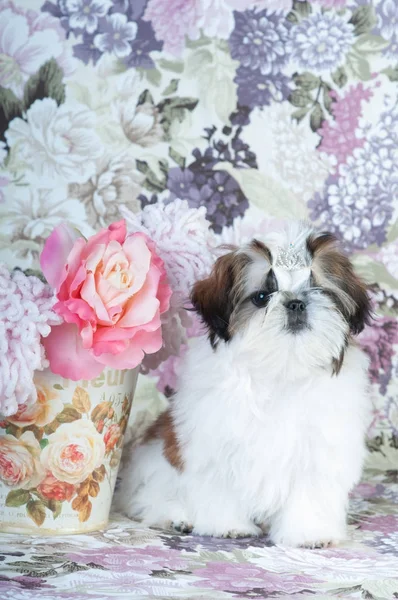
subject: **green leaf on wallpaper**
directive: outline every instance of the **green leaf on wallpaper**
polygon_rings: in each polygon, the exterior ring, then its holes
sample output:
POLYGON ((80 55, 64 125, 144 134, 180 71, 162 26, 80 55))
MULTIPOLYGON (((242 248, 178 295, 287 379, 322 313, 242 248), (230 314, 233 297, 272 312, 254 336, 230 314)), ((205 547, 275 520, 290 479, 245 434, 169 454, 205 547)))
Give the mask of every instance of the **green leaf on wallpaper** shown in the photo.
POLYGON ((211 38, 207 37, 202 34, 201 37, 196 40, 192 40, 188 38, 186 38, 186 42, 185 44, 187 48, 194 49, 199 48, 203 46, 209 45, 212 41, 211 38))
POLYGON ((49 444, 49 443, 48 439, 44 438, 45 439, 41 439, 39 445, 40 443, 40 448, 43 449, 49 444))
POLYGON ((168 85, 162 93, 163 96, 168 96, 173 94, 177 91, 179 82, 179 79, 171 79, 171 80, 168 85))
POLYGON ((302 108, 313 102, 313 100, 309 92, 303 89, 296 89, 289 95, 288 99, 291 104, 296 107, 302 108))
POLYGON ((347 83, 348 79, 347 74, 344 68, 345 67, 339 67, 335 72, 331 74, 331 77, 333 81, 337 86, 341 88, 347 83))
POLYGON ((178 73, 182 73, 184 69, 184 63, 181 61, 173 61, 162 58, 157 61, 157 63, 162 70, 172 71, 173 72, 178 73))
POLYGON ((297 110, 292 113, 291 117, 297 121, 298 123, 307 115, 309 111, 309 107, 305 107, 297 110))
POLYGON ((157 69, 155 68, 151 68, 153 69, 141 69, 139 70, 145 77, 148 82, 154 86, 158 87, 159 86, 161 82, 162 76, 161 72, 157 69))
POLYGON ((144 174, 148 173, 149 167, 147 162, 142 160, 136 159, 136 166, 138 171, 144 174))
POLYGON ((54 58, 42 65, 36 74, 31 77, 27 82, 24 89, 24 106, 25 110, 38 99, 48 98, 53 98, 57 103, 59 105, 65 101, 65 86, 63 83, 63 71, 54 58))
POLYGON ((153 97, 152 96, 148 89, 145 89, 140 95, 137 102, 137 106, 140 105, 144 104, 148 104, 148 103, 153 105, 154 103, 153 97))
POLYGON ((369 63, 364 57, 360 56, 353 51, 351 51, 347 56, 347 61, 346 65, 348 69, 352 73, 354 77, 358 77, 361 81, 367 81, 371 79, 371 74, 370 67, 369 63))
POLYGON ((383 37, 370 34, 364 34, 359 37, 353 47, 356 52, 361 53, 370 53, 370 54, 379 52, 386 48, 390 44, 383 37))
POLYGON ((250 203, 276 217, 304 219, 308 217, 305 204, 302 202, 284 186, 270 176, 265 174, 257 169, 239 169, 232 167, 230 163, 218 163, 215 168, 227 171, 237 182, 250 203))
POLYGON ((5 503, 7 507, 19 507, 26 504, 30 500, 30 495, 29 491, 21 489, 12 490, 7 494, 6 498, 5 503))
POLYGON ((349 22, 354 25, 354 33, 358 36, 362 34, 367 33, 377 24, 377 18, 373 6, 367 5, 358 7, 353 13, 351 18, 349 22))
POLYGON ((365 280, 369 284, 376 282, 380 284, 384 284, 394 289, 398 288, 398 282, 385 267, 384 264, 375 260, 371 256, 364 254, 357 254, 352 257, 352 262, 354 266, 356 273, 365 280))
POLYGON ((170 146, 169 149, 169 155, 172 160, 181 168, 184 169, 185 167, 186 159, 176 151, 170 146))
POLYGON ((157 175, 150 169, 149 169, 145 179, 144 184, 145 188, 154 193, 160 192, 166 189, 167 183, 167 179, 165 178, 159 179, 157 175))
POLYGON ((391 243, 392 242, 398 239, 398 219, 394 221, 394 222, 390 229, 388 230, 387 235, 387 241, 391 243))
POLYGON ((294 0, 292 8, 293 12, 300 16, 301 18, 305 18, 309 16, 310 15, 312 11, 312 7, 310 3, 308 1, 304 0, 305 1, 299 0, 294 0))
POLYGON ((398 65, 395 67, 389 67, 380 72, 382 72, 384 74, 393 82, 397 82, 398 80, 398 65))
POLYGON ((309 91, 318 88, 320 82, 320 78, 308 72, 305 72, 300 74, 296 72, 293 76, 293 81, 296 86, 304 90, 309 91))
POLYGON ((200 48, 190 53, 186 62, 186 76, 196 81, 201 92, 201 104, 208 110, 210 115, 215 113, 220 120, 225 124, 229 124, 229 118, 231 113, 236 110, 237 96, 237 86, 234 79, 239 62, 232 59, 229 50, 227 51, 223 45, 218 42, 213 42, 209 48, 200 48))
POLYGON ((328 86, 324 85, 323 88, 323 104, 325 108, 328 112, 329 114, 333 114, 332 108, 333 106, 333 99, 330 95, 330 91, 331 91, 328 86))
POLYGON ((17 117, 22 117, 23 109, 23 105, 21 101, 16 97, 12 90, 7 89, 0 86, 0 140, 5 141, 4 134, 8 127, 10 121, 17 117))
POLYGON ((156 106, 161 114, 161 123, 167 137, 172 122, 176 119, 181 123, 184 119, 186 110, 190 111, 194 110, 198 103, 198 99, 187 97, 172 97, 164 100, 156 106))
POLYGON ((310 120, 310 126, 312 130, 312 131, 316 132, 321 126, 324 119, 324 114, 322 109, 319 103, 317 102, 314 106, 313 110, 311 111, 310 120))

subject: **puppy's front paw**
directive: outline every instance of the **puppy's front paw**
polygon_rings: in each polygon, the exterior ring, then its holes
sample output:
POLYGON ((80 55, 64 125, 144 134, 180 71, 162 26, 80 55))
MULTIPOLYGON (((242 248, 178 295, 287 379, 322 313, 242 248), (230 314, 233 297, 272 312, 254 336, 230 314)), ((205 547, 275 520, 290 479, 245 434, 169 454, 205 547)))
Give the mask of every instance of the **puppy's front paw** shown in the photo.
POLYGON ((181 522, 172 522, 171 524, 171 528, 177 532, 183 534, 188 534, 192 533, 193 527, 193 525, 184 521, 179 521, 181 522))
POLYGON ((257 537, 263 534, 262 530, 253 523, 250 522, 246 523, 239 523, 235 524, 229 523, 213 525, 206 523, 195 524, 193 532, 195 535, 216 537, 238 539, 236 538, 257 537))
POLYGON ((263 534, 261 529, 253 524, 249 527, 245 527, 241 529, 240 528, 236 529, 231 529, 220 537, 234 539, 252 537, 257 537, 263 534))
POLYGON ((316 540, 318 541, 310 542, 306 542, 300 545, 299 547, 307 549, 323 549, 333 547, 337 545, 337 542, 334 540, 316 540))

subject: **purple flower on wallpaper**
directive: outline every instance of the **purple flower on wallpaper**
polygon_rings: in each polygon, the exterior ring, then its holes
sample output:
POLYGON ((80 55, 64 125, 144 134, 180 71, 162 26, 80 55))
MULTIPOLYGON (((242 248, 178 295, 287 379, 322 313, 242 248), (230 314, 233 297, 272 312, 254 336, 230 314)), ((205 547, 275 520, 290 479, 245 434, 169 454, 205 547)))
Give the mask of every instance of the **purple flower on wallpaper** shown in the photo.
POLYGON ((84 33, 82 42, 77 44, 73 46, 73 52, 75 57, 79 59, 87 65, 91 60, 95 66, 96 64, 102 55, 102 54, 94 44, 94 36, 86 33, 84 33))
POLYGON ((168 171, 167 187, 171 193, 172 199, 177 198, 188 199, 188 196, 193 189, 195 189, 194 178, 194 173, 189 169, 173 168, 168 171))
POLYGON ((238 60, 243 67, 254 70, 259 70, 262 75, 268 75, 278 73, 288 62, 291 50, 291 45, 289 40, 290 28, 290 23, 283 14, 268 14, 266 10, 258 12, 254 10, 249 10, 242 12, 234 12, 235 20, 235 26, 229 41, 232 58, 238 60))
POLYGON ((389 46, 387 46, 384 52, 389 58, 398 58, 398 3, 394 0, 382 0, 376 7, 376 11, 378 19, 378 28, 381 36, 390 42, 389 46))
POLYGON ((106 15, 112 6, 112 2, 109 0, 59 0, 59 6, 62 14, 68 18, 69 29, 85 31, 90 34, 93 34, 97 29, 99 20, 106 15))
POLYGON ((370 358, 371 362, 369 373, 372 382, 379 384, 381 394, 385 395, 392 373, 392 359, 394 352, 393 345, 398 343, 398 321, 389 317, 379 317, 373 322, 371 327, 367 327, 360 335, 358 339, 362 348, 366 351, 370 358))
POLYGON ((102 52, 107 52, 115 54, 119 58, 125 58, 130 54, 131 50, 130 42, 136 38, 137 30, 137 24, 134 22, 128 22, 126 16, 120 13, 115 13, 106 17, 101 23, 100 32, 94 38, 94 45, 102 52))
POLYGON ((149 53, 152 51, 157 51, 162 50, 163 42, 156 40, 151 23, 140 20, 137 22, 138 30, 135 38, 131 43, 131 50, 129 55, 124 60, 125 64, 129 67, 149 69, 154 68, 154 63, 149 53))
POLYGON ((249 206, 248 201, 234 178, 224 171, 199 171, 195 173, 189 168, 183 169, 175 168, 169 170, 167 186, 170 191, 170 201, 176 198, 186 199, 190 207, 197 208, 205 205, 207 212, 206 217, 212 224, 212 228, 216 233, 220 233, 223 227, 231 224, 236 217, 242 216, 249 206))
POLYGON ((362 148, 356 148, 344 164, 339 165, 338 175, 329 178, 324 195, 316 195, 309 203, 311 218, 318 221, 342 238, 348 250, 363 249, 374 243, 380 246, 386 239, 387 228, 393 215, 393 206, 398 190, 397 175, 392 167, 397 162, 398 150, 388 137, 381 139, 374 137, 370 141, 365 143, 362 148))
POLYGON ((208 147, 203 153, 197 148, 194 149, 192 153, 195 159, 195 161, 189 165, 189 168, 195 172, 200 171, 206 171, 210 170, 219 162, 219 158, 215 156, 213 147, 208 147))
POLYGON ((207 217, 210 221, 215 232, 220 233, 223 227, 231 225, 236 217, 243 215, 249 206, 247 198, 244 195, 235 179, 225 171, 211 171, 207 182, 203 187, 201 191, 203 200, 207 210, 207 217))
POLYGON ((345 63, 347 54, 355 40, 354 31, 354 25, 348 22, 346 17, 340 15, 334 11, 329 11, 322 13, 314 13, 304 19, 296 26, 292 30, 291 40, 292 44, 292 57, 302 69, 307 70, 314 74, 319 75, 332 72, 345 63))
POLYGON ((113 5, 110 11, 112 13, 118 12, 126 15, 128 21, 136 21, 142 17, 144 13, 147 2, 147 0, 113 0, 113 5))
POLYGON ((246 106, 251 108, 268 105, 273 101, 281 101, 287 98, 291 91, 289 85, 291 80, 281 73, 277 73, 266 76, 262 75, 260 71, 241 66, 237 70, 236 75, 234 80, 238 86, 237 95, 238 93, 238 101, 241 106, 246 106))

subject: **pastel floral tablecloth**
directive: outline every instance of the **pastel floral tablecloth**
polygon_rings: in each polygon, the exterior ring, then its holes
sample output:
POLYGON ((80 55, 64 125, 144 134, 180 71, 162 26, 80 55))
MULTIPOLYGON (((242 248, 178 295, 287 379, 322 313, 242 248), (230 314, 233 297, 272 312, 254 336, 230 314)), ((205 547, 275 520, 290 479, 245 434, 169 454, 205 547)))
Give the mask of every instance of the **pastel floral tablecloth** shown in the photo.
POLYGON ((365 598, 369 600, 392 600, 398 596, 398 471, 374 471, 368 473, 365 481, 359 485, 351 497, 349 539, 339 547, 321 550, 295 549, 272 546, 266 537, 234 540, 197 537, 147 529, 119 515, 113 515, 110 525, 105 531, 87 535, 49 538, 0 534, 0 600, 33 600, 37 598, 56 600, 83 600, 107 598, 183 598, 187 599, 276 598, 365 598))

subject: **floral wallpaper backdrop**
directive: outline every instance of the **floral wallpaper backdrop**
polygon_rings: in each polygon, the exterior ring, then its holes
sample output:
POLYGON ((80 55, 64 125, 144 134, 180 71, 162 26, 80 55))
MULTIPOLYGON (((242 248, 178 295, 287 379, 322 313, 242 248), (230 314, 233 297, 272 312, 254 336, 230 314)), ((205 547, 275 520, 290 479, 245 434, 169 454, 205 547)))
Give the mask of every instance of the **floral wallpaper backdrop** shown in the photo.
MULTIPOLYGON (((360 342, 370 356, 374 415, 369 444, 375 466, 390 465, 398 448, 398 322, 398 223, 398 4, 393 0, 216 0, 2 0, 0 14, 0 256, 10 267, 35 268, 45 239, 58 223, 66 219, 87 235, 118 218, 121 206, 135 213, 161 202, 170 205, 183 198, 193 210, 204 206, 216 242, 239 242, 285 218, 306 218, 334 232, 343 241, 359 273, 369 281, 378 317, 374 325, 361 335, 360 342)), ((179 366, 178 353, 183 352, 199 328, 185 316, 184 333, 176 342, 175 355, 141 379, 133 413, 140 430, 162 409, 176 385, 179 366)))

